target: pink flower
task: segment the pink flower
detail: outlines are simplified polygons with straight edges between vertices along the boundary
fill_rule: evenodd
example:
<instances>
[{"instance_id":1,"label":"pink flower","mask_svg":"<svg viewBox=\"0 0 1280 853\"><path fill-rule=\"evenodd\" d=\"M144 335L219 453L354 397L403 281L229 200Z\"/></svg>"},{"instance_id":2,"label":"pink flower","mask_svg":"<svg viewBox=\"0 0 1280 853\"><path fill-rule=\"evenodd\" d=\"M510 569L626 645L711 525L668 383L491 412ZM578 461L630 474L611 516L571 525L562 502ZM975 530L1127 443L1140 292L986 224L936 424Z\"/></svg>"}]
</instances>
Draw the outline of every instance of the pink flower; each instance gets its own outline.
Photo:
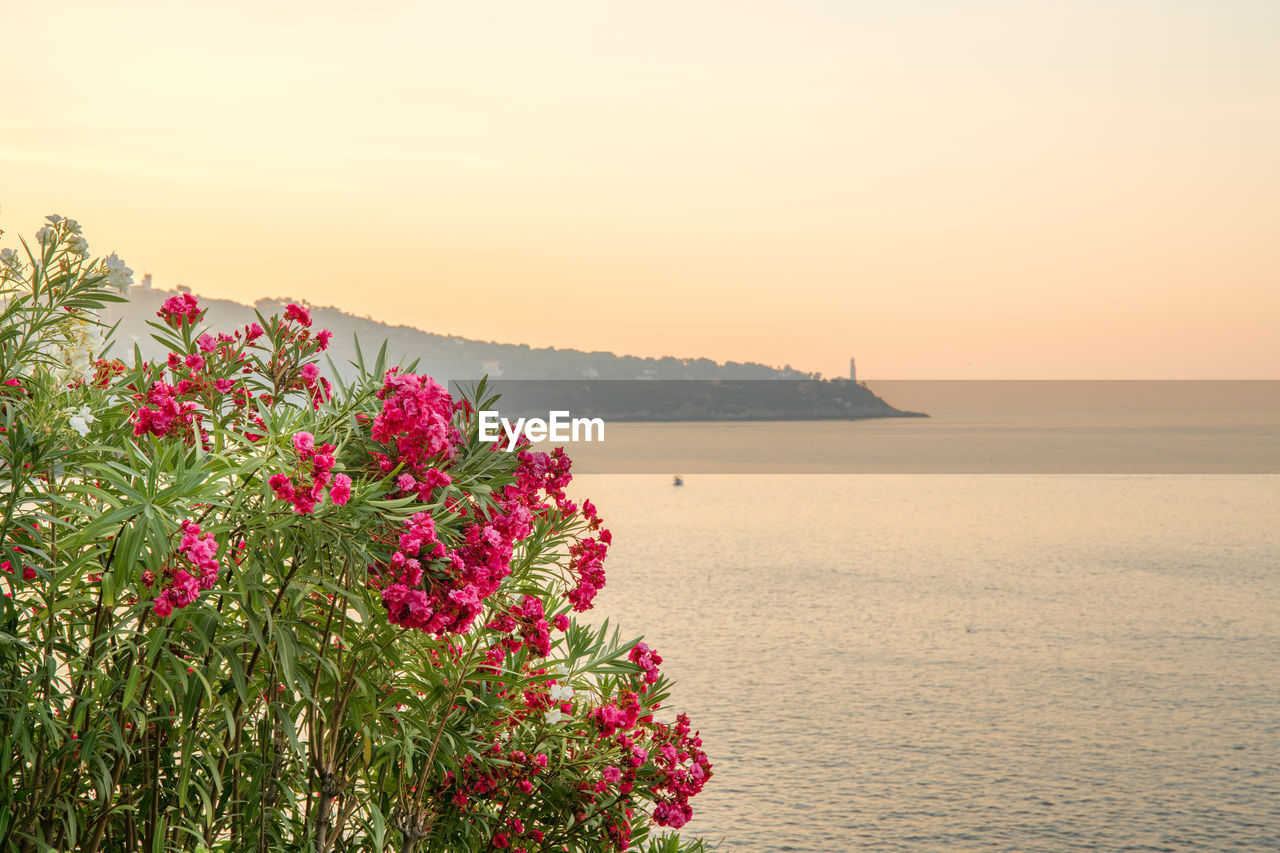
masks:
<instances>
[{"instance_id":1,"label":"pink flower","mask_svg":"<svg viewBox=\"0 0 1280 853\"><path fill-rule=\"evenodd\" d=\"M304 364L300 369L300 374L305 382L309 385L314 383L319 375L319 371L316 365L312 363Z\"/></svg>"},{"instance_id":2,"label":"pink flower","mask_svg":"<svg viewBox=\"0 0 1280 853\"><path fill-rule=\"evenodd\" d=\"M328 348L332 336L332 332L328 330L321 330L317 335L318 350L322 351Z\"/></svg>"},{"instance_id":3,"label":"pink flower","mask_svg":"<svg viewBox=\"0 0 1280 853\"><path fill-rule=\"evenodd\" d=\"M438 468L430 468L419 476L416 488L419 499L424 502L430 502L432 491L436 488L451 485L452 481L451 477L443 472Z\"/></svg>"},{"instance_id":4,"label":"pink flower","mask_svg":"<svg viewBox=\"0 0 1280 853\"><path fill-rule=\"evenodd\" d=\"M193 371L199 371L205 366L205 359L199 355L193 354L187 356L184 360L187 367Z\"/></svg>"},{"instance_id":5,"label":"pink flower","mask_svg":"<svg viewBox=\"0 0 1280 853\"><path fill-rule=\"evenodd\" d=\"M173 608L166 592L154 600L154 610L157 616L162 618L166 618L172 614Z\"/></svg>"},{"instance_id":6,"label":"pink flower","mask_svg":"<svg viewBox=\"0 0 1280 853\"><path fill-rule=\"evenodd\" d=\"M217 582L220 570L220 565L217 558L218 545L211 533L202 533L200 525L185 519L181 524L183 535L178 550L199 570L198 589L211 589ZM190 578L184 571L179 571L175 579L175 584L183 577ZM194 589L188 598L194 601L195 595ZM179 607L185 606L183 601L175 600ZM184 585L188 584L188 580L181 580Z\"/></svg>"},{"instance_id":7,"label":"pink flower","mask_svg":"<svg viewBox=\"0 0 1280 853\"><path fill-rule=\"evenodd\" d=\"M197 341L198 346L200 350L206 353L212 353L216 347L216 341L212 336L206 333L201 335Z\"/></svg>"},{"instance_id":8,"label":"pink flower","mask_svg":"<svg viewBox=\"0 0 1280 853\"><path fill-rule=\"evenodd\" d=\"M655 807L653 815L654 822L662 826L668 826L675 829L681 828L687 821L693 810L686 804L682 808L676 804L664 802L659 802Z\"/></svg>"},{"instance_id":9,"label":"pink flower","mask_svg":"<svg viewBox=\"0 0 1280 853\"><path fill-rule=\"evenodd\" d=\"M234 380L228 379L217 379L214 383L215 389L220 393L227 393L233 388L235 383Z\"/></svg>"},{"instance_id":10,"label":"pink flower","mask_svg":"<svg viewBox=\"0 0 1280 853\"><path fill-rule=\"evenodd\" d=\"M333 476L335 477L329 493L332 502L336 505L344 505L350 500L351 494L351 487L352 481L347 475L340 473Z\"/></svg>"},{"instance_id":11,"label":"pink flower","mask_svg":"<svg viewBox=\"0 0 1280 853\"><path fill-rule=\"evenodd\" d=\"M173 603L180 608L187 606L195 601L199 593L199 585L195 578L183 569L179 569L175 574L172 584L167 591Z\"/></svg>"},{"instance_id":12,"label":"pink flower","mask_svg":"<svg viewBox=\"0 0 1280 853\"><path fill-rule=\"evenodd\" d=\"M619 768L615 766L606 766L602 772L603 777L606 782L610 784L617 784L621 779L622 774Z\"/></svg>"},{"instance_id":13,"label":"pink flower","mask_svg":"<svg viewBox=\"0 0 1280 853\"><path fill-rule=\"evenodd\" d=\"M554 626L560 631L566 631L569 626L569 620L566 614L559 614L554 617L553 622Z\"/></svg>"},{"instance_id":14,"label":"pink flower","mask_svg":"<svg viewBox=\"0 0 1280 853\"><path fill-rule=\"evenodd\" d=\"M319 447L314 458L313 463L314 470L317 475L324 474L331 470L335 462L335 459L332 452L334 449L333 445L325 444Z\"/></svg>"},{"instance_id":15,"label":"pink flower","mask_svg":"<svg viewBox=\"0 0 1280 853\"><path fill-rule=\"evenodd\" d=\"M304 458L309 458L314 452L314 437L310 432L300 431L293 436L293 445L297 453Z\"/></svg>"},{"instance_id":16,"label":"pink flower","mask_svg":"<svg viewBox=\"0 0 1280 853\"><path fill-rule=\"evenodd\" d=\"M295 496L295 491L292 483L287 474L279 473L269 477L269 485L277 498L283 500L292 501Z\"/></svg>"},{"instance_id":17,"label":"pink flower","mask_svg":"<svg viewBox=\"0 0 1280 853\"><path fill-rule=\"evenodd\" d=\"M309 327L312 322L309 310L298 305L290 303L286 308L285 314L286 320L292 320L298 322L305 327Z\"/></svg>"},{"instance_id":18,"label":"pink flower","mask_svg":"<svg viewBox=\"0 0 1280 853\"><path fill-rule=\"evenodd\" d=\"M246 341L251 343L264 334L264 331L261 325L256 322L253 322L246 327Z\"/></svg>"}]
</instances>

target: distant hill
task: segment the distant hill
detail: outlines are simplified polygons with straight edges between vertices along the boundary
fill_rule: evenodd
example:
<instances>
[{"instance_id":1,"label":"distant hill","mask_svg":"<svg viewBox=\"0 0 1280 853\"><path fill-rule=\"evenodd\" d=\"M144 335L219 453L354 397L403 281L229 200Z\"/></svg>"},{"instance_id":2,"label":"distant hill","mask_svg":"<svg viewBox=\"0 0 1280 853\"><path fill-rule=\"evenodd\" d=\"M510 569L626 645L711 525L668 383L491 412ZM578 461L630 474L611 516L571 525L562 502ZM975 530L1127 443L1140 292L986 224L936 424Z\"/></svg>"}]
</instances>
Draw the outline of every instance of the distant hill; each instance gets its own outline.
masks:
<instances>
[{"instance_id":1,"label":"distant hill","mask_svg":"<svg viewBox=\"0 0 1280 853\"><path fill-rule=\"evenodd\" d=\"M205 320L220 330L252 322L255 308L265 316L283 312L285 305L295 301L310 308L316 326L335 333L328 353L340 369L355 356L353 338L357 336L365 353L371 356L385 339L391 361L419 358L419 370L440 379L473 379L485 374L510 379L815 379L820 375L755 363L728 362L721 364L707 358L650 358L549 347L532 349L529 345L488 342L432 333L404 325L395 326L352 315L333 307L321 307L286 298L258 300L253 306L200 296L200 304L209 310ZM149 287L145 282L130 289L130 302L116 306L107 314L111 320L121 319L116 345L130 350L136 341L148 357L160 354L145 323L153 319L162 302L178 292Z\"/></svg>"},{"instance_id":2,"label":"distant hill","mask_svg":"<svg viewBox=\"0 0 1280 853\"><path fill-rule=\"evenodd\" d=\"M752 363L728 362L721 364L706 358L645 357L481 341L432 333L407 326L394 326L352 315L332 307L309 306L315 326L334 332L327 354L340 374L349 372L357 337L367 358L372 358L385 340L390 363L418 361L417 370L442 382L474 380L486 375L505 380L735 380L718 393L701 383L662 382L664 402L638 404L634 394L601 392L599 383L589 383L596 406L610 404L592 414L616 419L667 420L851 419L910 416L915 413L899 412L861 385L845 380L821 381L819 374ZM129 302L111 306L104 314L109 323L119 322L115 337L117 355L127 358L135 343L148 359L164 356L146 322L154 319L163 301L179 292L153 288L148 277L131 289ZM261 299L252 306L231 301L200 297L200 305L208 310L205 321L221 332L253 322L255 309L266 317L282 313L291 299ZM798 391L768 390L769 383L743 380L793 380Z\"/></svg>"}]
</instances>

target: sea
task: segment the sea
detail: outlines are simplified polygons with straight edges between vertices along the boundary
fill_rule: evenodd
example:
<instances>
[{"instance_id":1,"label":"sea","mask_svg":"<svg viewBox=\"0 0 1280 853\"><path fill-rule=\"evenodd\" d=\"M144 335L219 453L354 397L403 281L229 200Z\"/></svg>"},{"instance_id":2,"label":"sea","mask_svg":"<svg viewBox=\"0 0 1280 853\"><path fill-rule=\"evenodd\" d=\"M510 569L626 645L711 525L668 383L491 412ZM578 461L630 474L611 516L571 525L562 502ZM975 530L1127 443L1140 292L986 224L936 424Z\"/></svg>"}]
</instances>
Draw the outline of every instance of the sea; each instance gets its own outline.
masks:
<instances>
[{"instance_id":1,"label":"sea","mask_svg":"<svg viewBox=\"0 0 1280 853\"><path fill-rule=\"evenodd\" d=\"M588 473L576 477L571 493L592 499L614 534L606 584L591 615L655 646L675 684L669 711L687 711L702 734L715 771L684 830L730 851L1252 851L1280 849L1280 475L1272 473L686 473L677 488L670 473ZM927 420L890 423L733 425L766 445L782 438L817 453L815 439L833 429L928 430ZM934 419L941 430L964 428L970 444L1003 458L1024 430L994 420ZM720 439L704 425L663 425L669 442L694 447ZM1240 425L1240 453L1257 453L1258 425ZM1263 425L1263 444L1280 433Z\"/></svg>"}]
</instances>

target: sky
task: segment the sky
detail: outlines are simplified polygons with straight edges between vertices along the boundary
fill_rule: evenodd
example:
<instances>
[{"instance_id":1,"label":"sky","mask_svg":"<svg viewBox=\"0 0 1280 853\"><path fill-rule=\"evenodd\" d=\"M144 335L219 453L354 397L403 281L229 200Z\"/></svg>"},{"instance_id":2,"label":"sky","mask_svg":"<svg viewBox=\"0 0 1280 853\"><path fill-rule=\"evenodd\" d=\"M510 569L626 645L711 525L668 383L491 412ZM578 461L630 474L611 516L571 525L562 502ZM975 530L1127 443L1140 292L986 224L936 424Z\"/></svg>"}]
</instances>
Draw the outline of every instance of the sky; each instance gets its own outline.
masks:
<instances>
[{"instance_id":1,"label":"sky","mask_svg":"<svg viewBox=\"0 0 1280 853\"><path fill-rule=\"evenodd\" d=\"M1280 378L1280 4L1270 0L909 0L434 3L223 2L212 4L6 0L0 68L0 229L30 235L50 212L78 218L94 253L115 251L161 286L245 301L286 296L446 334L540 346L761 362L844 376L854 355L862 378Z\"/></svg>"}]
</instances>

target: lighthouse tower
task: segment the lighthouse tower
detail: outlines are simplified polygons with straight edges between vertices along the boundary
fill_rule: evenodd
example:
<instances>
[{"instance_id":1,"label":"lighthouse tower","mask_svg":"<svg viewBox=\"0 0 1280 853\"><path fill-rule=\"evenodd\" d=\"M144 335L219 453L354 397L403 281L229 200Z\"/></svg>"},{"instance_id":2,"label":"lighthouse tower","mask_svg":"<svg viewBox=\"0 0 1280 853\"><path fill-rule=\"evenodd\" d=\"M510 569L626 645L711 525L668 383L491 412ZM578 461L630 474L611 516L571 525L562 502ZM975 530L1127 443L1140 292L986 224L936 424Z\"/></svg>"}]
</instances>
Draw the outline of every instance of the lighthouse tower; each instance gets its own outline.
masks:
<instances>
[{"instance_id":1,"label":"lighthouse tower","mask_svg":"<svg viewBox=\"0 0 1280 853\"><path fill-rule=\"evenodd\" d=\"M855 359L851 356L849 364L849 378L851 382L857 382L856 367Z\"/></svg>"}]
</instances>

